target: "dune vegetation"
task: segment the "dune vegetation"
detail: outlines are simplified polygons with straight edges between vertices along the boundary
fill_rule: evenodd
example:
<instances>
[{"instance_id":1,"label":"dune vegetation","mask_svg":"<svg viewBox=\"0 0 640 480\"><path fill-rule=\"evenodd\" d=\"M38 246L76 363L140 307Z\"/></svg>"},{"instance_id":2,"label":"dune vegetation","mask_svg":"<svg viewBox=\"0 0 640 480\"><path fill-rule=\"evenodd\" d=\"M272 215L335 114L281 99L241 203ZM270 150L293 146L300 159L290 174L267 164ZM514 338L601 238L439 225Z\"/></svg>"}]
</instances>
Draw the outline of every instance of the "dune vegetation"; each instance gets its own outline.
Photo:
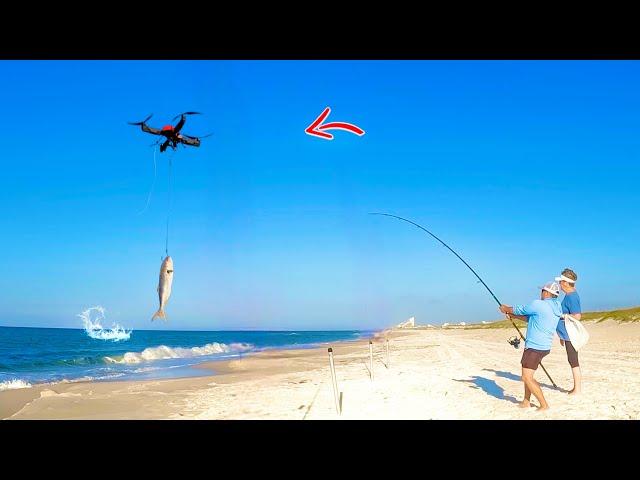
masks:
<instances>
[{"instance_id":1,"label":"dune vegetation","mask_svg":"<svg viewBox=\"0 0 640 480\"><path fill-rule=\"evenodd\" d=\"M612 320L618 322L640 322L640 306L630 308L607 311L593 312L585 312L582 316L582 321L593 322L603 322L608 320ZM479 328L483 329L504 328L512 328L511 322L506 319L501 320L484 324L470 324L466 325L466 328ZM517 326L526 328L526 322L518 320L514 320Z\"/></svg>"}]
</instances>

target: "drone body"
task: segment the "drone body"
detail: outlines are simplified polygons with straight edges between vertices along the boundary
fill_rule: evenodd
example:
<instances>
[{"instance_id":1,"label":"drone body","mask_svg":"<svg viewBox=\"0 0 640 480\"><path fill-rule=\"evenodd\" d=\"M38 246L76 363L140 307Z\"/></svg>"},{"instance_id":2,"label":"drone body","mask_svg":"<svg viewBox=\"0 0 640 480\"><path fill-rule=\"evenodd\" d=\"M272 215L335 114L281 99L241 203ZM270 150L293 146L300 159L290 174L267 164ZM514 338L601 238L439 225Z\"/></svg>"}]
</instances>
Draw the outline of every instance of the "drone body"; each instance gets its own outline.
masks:
<instances>
[{"instance_id":1,"label":"drone body","mask_svg":"<svg viewBox=\"0 0 640 480\"><path fill-rule=\"evenodd\" d=\"M190 146L199 147L201 143L200 139L205 137L198 137L186 135L180 133L186 121L186 115L200 114L197 112L186 112L174 117L174 120L179 117L181 118L175 126L171 125L166 125L159 129L148 126L146 123L153 115L149 115L146 119L141 122L128 122L131 125L141 126L141 130L147 133L164 137L166 139L160 146L160 152L164 152L170 146L174 151L179 143L180 144Z\"/></svg>"}]
</instances>

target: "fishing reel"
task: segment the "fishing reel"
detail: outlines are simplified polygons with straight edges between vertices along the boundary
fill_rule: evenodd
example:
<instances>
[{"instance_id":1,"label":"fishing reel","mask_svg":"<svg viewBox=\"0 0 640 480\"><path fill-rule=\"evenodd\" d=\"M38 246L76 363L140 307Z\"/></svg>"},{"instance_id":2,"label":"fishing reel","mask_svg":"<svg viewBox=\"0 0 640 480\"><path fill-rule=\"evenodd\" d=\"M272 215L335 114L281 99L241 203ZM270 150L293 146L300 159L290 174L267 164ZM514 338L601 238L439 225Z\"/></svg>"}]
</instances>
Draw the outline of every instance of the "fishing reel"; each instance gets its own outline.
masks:
<instances>
[{"instance_id":1,"label":"fishing reel","mask_svg":"<svg viewBox=\"0 0 640 480\"><path fill-rule=\"evenodd\" d=\"M521 341L517 336L513 336L508 339L508 343L513 346L514 346L515 349L518 349Z\"/></svg>"}]
</instances>

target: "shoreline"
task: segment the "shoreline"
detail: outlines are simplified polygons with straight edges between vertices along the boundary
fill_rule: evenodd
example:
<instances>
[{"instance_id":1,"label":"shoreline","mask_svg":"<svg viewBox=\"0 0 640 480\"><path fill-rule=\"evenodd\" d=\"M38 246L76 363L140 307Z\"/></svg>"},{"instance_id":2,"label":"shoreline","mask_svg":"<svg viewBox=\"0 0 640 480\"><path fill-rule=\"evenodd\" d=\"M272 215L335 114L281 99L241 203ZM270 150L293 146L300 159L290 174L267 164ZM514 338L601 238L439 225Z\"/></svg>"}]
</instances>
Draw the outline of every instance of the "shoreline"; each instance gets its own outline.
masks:
<instances>
[{"instance_id":1,"label":"shoreline","mask_svg":"<svg viewBox=\"0 0 640 480\"><path fill-rule=\"evenodd\" d=\"M125 380L111 379L89 380L85 379L61 380L56 382L32 384L29 388L9 389L0 391L0 420L6 420L21 410L30 403L41 398L69 395L79 389L90 389L87 391L105 390L107 385L112 385L114 390L136 385L175 387L193 386L198 387L217 379L222 383L230 383L242 377L242 365L245 360L256 358L280 358L313 356L331 346L335 348L339 345L359 344L375 338L389 330L367 331L365 335L355 340L341 340L319 344L306 344L309 346L295 346L267 347L263 349L246 353L237 358L207 359L185 368L196 370L206 370L201 375L140 379L130 378Z\"/></svg>"},{"instance_id":2,"label":"shoreline","mask_svg":"<svg viewBox=\"0 0 640 480\"><path fill-rule=\"evenodd\" d=\"M319 348L326 344L362 340L360 339L372 337L385 329L380 330L366 330L356 339L337 340L333 342L307 343L297 344L287 344L279 346L268 346L256 348L252 350L238 353L234 355L222 354L218 357L203 359L196 357L175 357L178 358L191 358L195 363L188 365L182 365L178 366L180 370L189 369L196 369L202 364L215 364L229 360L234 360L245 356L273 350L302 350ZM25 382L31 386L27 388L56 385L60 383L101 382L124 381L137 381L187 378L191 375L164 376L141 378L132 373L125 373L121 376L128 376L119 380L120 376L115 377L109 376L96 378L83 376L70 378L63 378L59 380L48 382L46 381L34 383L29 379L21 378L17 375L12 381ZM145 360L131 363L134 364L153 366L155 362L169 360L174 357L162 357L152 360ZM109 363L123 363L114 360L108 355L101 358L109 360ZM169 372L177 366L172 366L159 370L163 372ZM192 347L176 347L179 348L197 348L200 346L196 345ZM163 345L155 345L147 348L157 348ZM5 327L8 328L33 328L31 327ZM73 329L69 328L68 330L84 330L79 328ZM1 392L14 389L9 389L0 391ZM32 327L34 328L41 329L41 327ZM121 357L124 355L114 355Z\"/></svg>"},{"instance_id":3,"label":"shoreline","mask_svg":"<svg viewBox=\"0 0 640 480\"><path fill-rule=\"evenodd\" d=\"M217 374L177 379L69 383L53 386L0 392L0 405L5 412L11 409L10 419L286 419L295 420L342 419L640 419L640 379L637 375L637 366L640 362L640 323L607 322L585 324L591 336L589 343L579 354L583 377L583 394L575 398L567 394L572 386L571 370L563 348L555 338L550 354L544 358L544 365L558 386L554 388L540 368L535 375L551 408L544 412L516 407L524 392L520 376L522 348L516 349L506 341L512 333L509 329L388 329L373 335L373 377L370 373L368 338L335 342L311 349L277 349L252 353L240 358L201 363L198 368L215 370ZM337 412L327 352L327 346L333 347L340 408ZM386 355L385 337L390 340L390 356Z\"/></svg>"}]
</instances>

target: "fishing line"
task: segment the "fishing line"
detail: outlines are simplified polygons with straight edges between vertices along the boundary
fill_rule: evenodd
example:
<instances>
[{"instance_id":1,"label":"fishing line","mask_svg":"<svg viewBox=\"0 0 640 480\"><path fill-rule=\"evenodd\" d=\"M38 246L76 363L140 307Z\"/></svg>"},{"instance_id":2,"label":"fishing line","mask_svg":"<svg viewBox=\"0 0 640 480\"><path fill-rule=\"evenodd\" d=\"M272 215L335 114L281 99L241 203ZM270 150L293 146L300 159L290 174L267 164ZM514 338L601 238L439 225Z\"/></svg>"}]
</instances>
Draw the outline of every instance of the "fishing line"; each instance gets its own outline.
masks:
<instances>
[{"instance_id":1,"label":"fishing line","mask_svg":"<svg viewBox=\"0 0 640 480\"><path fill-rule=\"evenodd\" d=\"M456 252L437 236L418 224L407 219L397 216L389 214L383 213L369 213L372 215L379 215L392 217L409 223L419 228L429 234L443 245L449 250L470 269L473 273L488 291L498 304L498 305L502 305L493 292L473 268Z\"/></svg>"},{"instance_id":2,"label":"fishing line","mask_svg":"<svg viewBox=\"0 0 640 480\"><path fill-rule=\"evenodd\" d=\"M156 151L154 147L153 154L154 176L154 177L151 188L148 194L146 204L144 208L139 212L138 211L137 215L140 215L146 211L150 203L151 197L153 193L155 186L157 175Z\"/></svg>"},{"instance_id":3,"label":"fishing line","mask_svg":"<svg viewBox=\"0 0 640 480\"><path fill-rule=\"evenodd\" d=\"M377 215L391 217L407 222L419 228L434 238L443 245L457 257L474 274L491 295L500 307L502 304L493 292L475 270L456 252L437 236L422 226L408 219L394 215L385 213L379 213L370 213L370 215ZM521 338L526 341L527 340L513 320L510 315L506 315L518 332ZM557 388L557 386L548 373L542 363L539 363L541 367L553 385L553 386Z\"/></svg>"},{"instance_id":4,"label":"fishing line","mask_svg":"<svg viewBox=\"0 0 640 480\"><path fill-rule=\"evenodd\" d=\"M167 257L168 255L169 228L169 220L171 208L172 179L172 167L173 151L169 157L168 182L167 213L166 230L165 249L165 253Z\"/></svg>"}]
</instances>

